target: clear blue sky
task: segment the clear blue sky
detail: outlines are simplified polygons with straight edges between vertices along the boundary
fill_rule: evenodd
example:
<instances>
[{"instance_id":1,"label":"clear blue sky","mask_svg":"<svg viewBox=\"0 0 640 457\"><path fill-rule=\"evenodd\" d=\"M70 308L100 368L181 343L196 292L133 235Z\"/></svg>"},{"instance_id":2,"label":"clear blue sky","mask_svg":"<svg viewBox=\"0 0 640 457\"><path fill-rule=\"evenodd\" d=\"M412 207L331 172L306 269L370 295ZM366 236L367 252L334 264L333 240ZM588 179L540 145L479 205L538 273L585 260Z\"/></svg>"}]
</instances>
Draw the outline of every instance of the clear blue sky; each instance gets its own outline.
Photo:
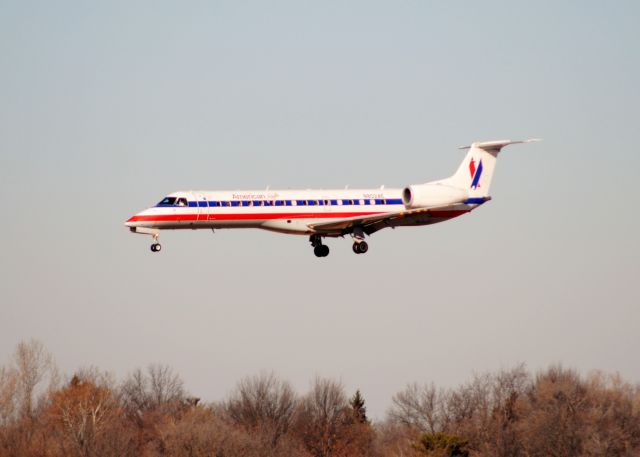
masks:
<instances>
[{"instance_id":1,"label":"clear blue sky","mask_svg":"<svg viewBox=\"0 0 640 457\"><path fill-rule=\"evenodd\" d=\"M0 229L0 360L5 362L20 339L40 338L66 373L93 364L123 377L134 368L158 361L179 371L190 391L206 400L220 400L242 376L272 369L303 392L315 374L341 379L350 393L360 387L374 416L382 418L393 394L412 381L454 386L469 379L473 373L506 368L523 361L533 370L558 362L585 371L600 368L639 382L640 317L638 215L636 211L640 90L640 5L636 2L433 2L427 1L277 2L72 2L0 1L0 188L5 210ZM331 257L315 259L306 239L256 231L179 232L162 235L163 253L152 256L147 238L127 233L122 221L174 190L192 189L404 186L450 175L463 156L455 147L474 140L543 137L544 143L510 147L500 157L492 190L494 200L471 215L438 226L379 232L371 238L367 256L354 256L348 240L330 241Z\"/></svg>"}]
</instances>

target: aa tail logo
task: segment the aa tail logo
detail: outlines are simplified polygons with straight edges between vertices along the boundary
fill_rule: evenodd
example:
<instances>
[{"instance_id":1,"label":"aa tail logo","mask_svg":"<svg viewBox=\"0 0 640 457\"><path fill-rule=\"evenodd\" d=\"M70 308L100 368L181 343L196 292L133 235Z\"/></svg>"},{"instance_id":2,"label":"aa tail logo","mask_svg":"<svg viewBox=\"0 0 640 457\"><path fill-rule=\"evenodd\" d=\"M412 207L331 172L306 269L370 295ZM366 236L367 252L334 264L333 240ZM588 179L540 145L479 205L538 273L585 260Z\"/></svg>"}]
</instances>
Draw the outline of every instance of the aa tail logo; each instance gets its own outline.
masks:
<instances>
[{"instance_id":1,"label":"aa tail logo","mask_svg":"<svg viewBox=\"0 0 640 457\"><path fill-rule=\"evenodd\" d=\"M471 189L475 189L481 186L479 184L483 169L482 160L479 161L476 169L476 161L472 158L469 165L470 174L472 179Z\"/></svg>"}]
</instances>

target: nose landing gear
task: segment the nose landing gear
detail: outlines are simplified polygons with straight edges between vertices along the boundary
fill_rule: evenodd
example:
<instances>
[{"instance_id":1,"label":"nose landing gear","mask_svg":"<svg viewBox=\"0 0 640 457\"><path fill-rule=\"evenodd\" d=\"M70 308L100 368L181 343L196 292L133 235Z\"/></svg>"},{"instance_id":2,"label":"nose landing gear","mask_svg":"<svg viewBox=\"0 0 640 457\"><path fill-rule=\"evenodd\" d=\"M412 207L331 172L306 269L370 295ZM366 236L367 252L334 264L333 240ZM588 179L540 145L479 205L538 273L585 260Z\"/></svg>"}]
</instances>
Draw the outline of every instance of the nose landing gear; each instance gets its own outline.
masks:
<instances>
[{"instance_id":1,"label":"nose landing gear","mask_svg":"<svg viewBox=\"0 0 640 457\"><path fill-rule=\"evenodd\" d=\"M161 250L161 245L158 241L159 235L159 233L155 233L154 235L153 233L153 243L150 248L152 252L160 252Z\"/></svg>"}]
</instances>

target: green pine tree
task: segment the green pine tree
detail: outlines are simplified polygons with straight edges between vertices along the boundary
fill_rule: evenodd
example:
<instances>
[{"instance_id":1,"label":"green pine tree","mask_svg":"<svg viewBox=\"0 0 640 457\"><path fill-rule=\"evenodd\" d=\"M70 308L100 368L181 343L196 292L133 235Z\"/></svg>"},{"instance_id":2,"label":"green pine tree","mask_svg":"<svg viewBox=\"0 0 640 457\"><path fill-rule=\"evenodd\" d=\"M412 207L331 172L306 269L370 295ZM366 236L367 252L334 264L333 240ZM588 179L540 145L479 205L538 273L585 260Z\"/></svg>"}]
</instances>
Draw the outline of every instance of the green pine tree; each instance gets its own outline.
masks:
<instances>
[{"instance_id":1,"label":"green pine tree","mask_svg":"<svg viewBox=\"0 0 640 457\"><path fill-rule=\"evenodd\" d=\"M421 436L418 443L414 444L415 449L426 455L432 455L452 457L469 457L468 443L457 436L448 434L441 432L437 433L426 433Z\"/></svg>"},{"instance_id":2,"label":"green pine tree","mask_svg":"<svg viewBox=\"0 0 640 457\"><path fill-rule=\"evenodd\" d=\"M361 394L359 388L354 395L349 401L349 403L352 408L354 416L360 423L369 423L366 413L365 401Z\"/></svg>"}]
</instances>

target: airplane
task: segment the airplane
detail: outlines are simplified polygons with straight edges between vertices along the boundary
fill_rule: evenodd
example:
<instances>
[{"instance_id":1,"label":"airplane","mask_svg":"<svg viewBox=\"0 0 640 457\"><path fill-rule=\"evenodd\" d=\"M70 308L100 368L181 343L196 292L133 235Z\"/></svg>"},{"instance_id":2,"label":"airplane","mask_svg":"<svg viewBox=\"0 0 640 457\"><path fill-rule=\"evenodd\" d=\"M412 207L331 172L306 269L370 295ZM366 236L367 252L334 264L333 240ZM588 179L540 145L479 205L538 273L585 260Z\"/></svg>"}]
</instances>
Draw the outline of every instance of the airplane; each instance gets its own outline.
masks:
<instances>
[{"instance_id":1,"label":"airplane","mask_svg":"<svg viewBox=\"0 0 640 457\"><path fill-rule=\"evenodd\" d=\"M423 226L446 221L470 212L490 200L489 190L493 175L496 159L502 148L514 144L536 142L540 139L504 140L477 142L459 148L469 150L455 173L448 178L399 188L320 190L248 190L226 191L180 191L169 194L157 204L134 215L124 223L132 232L152 236L151 252L159 252L161 248L159 241L160 230L244 228L254 228L289 234L308 236L316 257L327 257L330 248L322 242L324 238L351 236L353 240L352 251L357 254L364 254L369 250L365 237L385 228Z\"/></svg>"}]
</instances>

